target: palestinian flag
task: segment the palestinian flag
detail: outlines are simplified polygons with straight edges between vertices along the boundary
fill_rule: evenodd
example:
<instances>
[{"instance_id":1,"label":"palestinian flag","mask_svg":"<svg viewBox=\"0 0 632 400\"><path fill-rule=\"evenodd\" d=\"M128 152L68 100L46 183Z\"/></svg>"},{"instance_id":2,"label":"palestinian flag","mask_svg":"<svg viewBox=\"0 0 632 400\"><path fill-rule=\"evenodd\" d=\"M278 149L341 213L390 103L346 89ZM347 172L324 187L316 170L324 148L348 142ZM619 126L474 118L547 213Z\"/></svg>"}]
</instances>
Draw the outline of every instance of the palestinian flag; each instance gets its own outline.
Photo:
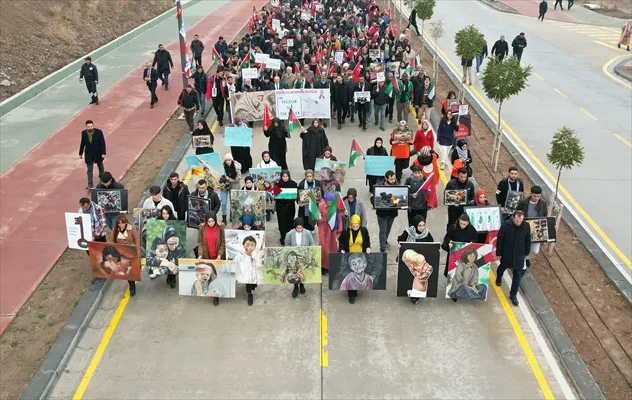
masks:
<instances>
[{"instance_id":1,"label":"palestinian flag","mask_svg":"<svg viewBox=\"0 0 632 400\"><path fill-rule=\"evenodd\" d=\"M218 52L214 46L213 46L212 50L213 62L214 66L216 64L220 66L223 66L223 61L222 57Z\"/></svg>"},{"instance_id":2,"label":"palestinian flag","mask_svg":"<svg viewBox=\"0 0 632 400\"><path fill-rule=\"evenodd\" d=\"M314 76L316 76L320 77L321 73L321 72L320 68L318 64L316 64L315 73L314 71Z\"/></svg>"},{"instance_id":3,"label":"palestinian flag","mask_svg":"<svg viewBox=\"0 0 632 400\"><path fill-rule=\"evenodd\" d=\"M242 69L245 68L250 68L250 65L249 56L247 53L242 60L240 62L240 66Z\"/></svg>"},{"instance_id":4,"label":"palestinian flag","mask_svg":"<svg viewBox=\"0 0 632 400\"><path fill-rule=\"evenodd\" d=\"M435 80L433 79L430 84L428 90L428 99L431 100L435 98L436 91L435 90Z\"/></svg>"},{"instance_id":5,"label":"palestinian flag","mask_svg":"<svg viewBox=\"0 0 632 400\"><path fill-rule=\"evenodd\" d=\"M293 72L294 74L298 74L300 71L300 66L299 62L295 62L294 66L294 70Z\"/></svg>"},{"instance_id":6,"label":"palestinian flag","mask_svg":"<svg viewBox=\"0 0 632 400\"><path fill-rule=\"evenodd\" d=\"M333 230L336 228L337 220L338 205L338 201L340 197L338 193L335 194L336 198L329 205L328 207L327 214L326 218L331 230Z\"/></svg>"},{"instance_id":7,"label":"palestinian flag","mask_svg":"<svg viewBox=\"0 0 632 400\"><path fill-rule=\"evenodd\" d=\"M263 127L263 131L265 132L272 124L271 118L267 104L265 104L263 119L262 123Z\"/></svg>"},{"instance_id":8,"label":"palestinian flag","mask_svg":"<svg viewBox=\"0 0 632 400\"><path fill-rule=\"evenodd\" d=\"M288 137L290 137L291 133L295 130L301 128L299 129L303 130L303 128L301 125L299 120L292 109L290 109L288 119Z\"/></svg>"},{"instance_id":9,"label":"palestinian flag","mask_svg":"<svg viewBox=\"0 0 632 400\"><path fill-rule=\"evenodd\" d=\"M343 211L347 210L343 199L339 192L336 193L337 199L335 199L337 205L337 209L341 211Z\"/></svg>"},{"instance_id":10,"label":"palestinian flag","mask_svg":"<svg viewBox=\"0 0 632 400\"><path fill-rule=\"evenodd\" d=\"M350 168L355 166L355 162L360 156L364 154L356 139L353 139L352 143L348 165L349 169Z\"/></svg>"},{"instance_id":11,"label":"palestinian flag","mask_svg":"<svg viewBox=\"0 0 632 400\"><path fill-rule=\"evenodd\" d=\"M320 212L318 206L318 204L315 199L313 190L310 190L310 199L309 203L310 219L312 220L316 220L320 219Z\"/></svg>"},{"instance_id":12,"label":"palestinian flag","mask_svg":"<svg viewBox=\"0 0 632 400\"><path fill-rule=\"evenodd\" d=\"M393 97L393 94L394 88L398 86L398 82L396 76L394 76L392 81L388 84L385 90L385 95L386 93L389 97Z\"/></svg>"},{"instance_id":13,"label":"palestinian flag","mask_svg":"<svg viewBox=\"0 0 632 400\"><path fill-rule=\"evenodd\" d=\"M417 60L417 56L412 59L411 59L404 72L408 74L409 76L410 77L415 70L416 66L418 65Z\"/></svg>"}]
</instances>

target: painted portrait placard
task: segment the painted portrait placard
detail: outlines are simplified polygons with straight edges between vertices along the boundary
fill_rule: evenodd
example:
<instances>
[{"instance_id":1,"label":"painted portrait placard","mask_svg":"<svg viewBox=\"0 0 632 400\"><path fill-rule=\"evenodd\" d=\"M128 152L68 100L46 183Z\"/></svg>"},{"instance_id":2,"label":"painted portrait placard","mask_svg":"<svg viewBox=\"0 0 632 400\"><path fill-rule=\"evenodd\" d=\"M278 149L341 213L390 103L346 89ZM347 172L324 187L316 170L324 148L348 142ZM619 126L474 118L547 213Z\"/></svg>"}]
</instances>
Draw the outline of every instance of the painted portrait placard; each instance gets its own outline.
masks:
<instances>
[{"instance_id":1,"label":"painted portrait placard","mask_svg":"<svg viewBox=\"0 0 632 400\"><path fill-rule=\"evenodd\" d=\"M448 268L448 277L446 289L446 297L455 300L463 299L472 300L480 300L485 301L487 297L490 267L494 257L492 245L488 244L471 243L453 242L453 246L450 250Z\"/></svg>"},{"instance_id":2,"label":"painted portrait placard","mask_svg":"<svg viewBox=\"0 0 632 400\"><path fill-rule=\"evenodd\" d=\"M266 207L265 196L265 192L261 191L253 191L231 190L230 195L230 226L233 230L243 228L251 230L265 230L265 213Z\"/></svg>"},{"instance_id":3,"label":"painted portrait placard","mask_svg":"<svg viewBox=\"0 0 632 400\"><path fill-rule=\"evenodd\" d=\"M184 258L179 260L178 292L182 296L212 297L229 298L235 298L235 270L233 261L221 260L214 260L192 259Z\"/></svg>"},{"instance_id":4,"label":"painted portrait placard","mask_svg":"<svg viewBox=\"0 0 632 400\"><path fill-rule=\"evenodd\" d=\"M93 277L111 279L134 281L141 281L141 269L139 255L137 248L129 245L103 242L93 242L91 240L88 244L89 259Z\"/></svg>"},{"instance_id":5,"label":"painted portrait placard","mask_svg":"<svg viewBox=\"0 0 632 400\"><path fill-rule=\"evenodd\" d=\"M150 277L154 278L158 275L167 275L169 271L175 274L178 270L178 260L185 257L186 241L186 222L175 220L163 220L154 219L146 221L146 261L145 268Z\"/></svg>"},{"instance_id":6,"label":"painted portrait placard","mask_svg":"<svg viewBox=\"0 0 632 400\"><path fill-rule=\"evenodd\" d=\"M264 284L294 284L301 283L306 284L317 283L321 283L322 279L321 270L321 250L320 246L312 246L288 247L271 247L265 248L264 277Z\"/></svg>"},{"instance_id":7,"label":"painted portrait placard","mask_svg":"<svg viewBox=\"0 0 632 400\"><path fill-rule=\"evenodd\" d=\"M397 297L425 298L426 297L437 297L440 262L440 243L428 243L402 242L399 249L398 264Z\"/></svg>"},{"instance_id":8,"label":"painted portrait placard","mask_svg":"<svg viewBox=\"0 0 632 400\"><path fill-rule=\"evenodd\" d=\"M329 253L329 290L386 290L386 253Z\"/></svg>"}]
</instances>

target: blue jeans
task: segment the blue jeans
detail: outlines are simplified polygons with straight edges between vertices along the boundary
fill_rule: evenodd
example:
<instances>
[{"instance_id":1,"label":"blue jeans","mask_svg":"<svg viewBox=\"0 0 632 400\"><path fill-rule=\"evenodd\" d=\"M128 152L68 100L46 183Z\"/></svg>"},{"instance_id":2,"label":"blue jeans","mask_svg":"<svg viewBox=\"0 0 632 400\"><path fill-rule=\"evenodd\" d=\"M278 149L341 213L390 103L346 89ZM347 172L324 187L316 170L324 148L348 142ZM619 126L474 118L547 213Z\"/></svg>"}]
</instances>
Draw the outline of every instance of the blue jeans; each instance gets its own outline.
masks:
<instances>
[{"instance_id":1,"label":"blue jeans","mask_svg":"<svg viewBox=\"0 0 632 400\"><path fill-rule=\"evenodd\" d=\"M226 211L227 207L228 191L226 190L220 190L219 192L220 196L221 206L222 216L227 216Z\"/></svg>"},{"instance_id":2,"label":"blue jeans","mask_svg":"<svg viewBox=\"0 0 632 400\"><path fill-rule=\"evenodd\" d=\"M201 111L200 116L202 119L205 113L205 101L206 93L198 93L200 106Z\"/></svg>"},{"instance_id":3,"label":"blue jeans","mask_svg":"<svg viewBox=\"0 0 632 400\"><path fill-rule=\"evenodd\" d=\"M365 122L366 120L367 122L370 118L372 113L373 104L373 101L371 100L370 102L365 104L366 116Z\"/></svg>"},{"instance_id":4,"label":"blue jeans","mask_svg":"<svg viewBox=\"0 0 632 400\"><path fill-rule=\"evenodd\" d=\"M375 105L375 113L376 119L379 123L379 127L384 130L384 123L386 111L387 104L383 104L385 105Z\"/></svg>"},{"instance_id":5,"label":"blue jeans","mask_svg":"<svg viewBox=\"0 0 632 400\"><path fill-rule=\"evenodd\" d=\"M386 244L394 221L394 217L387 217L377 216L379 231L379 235L380 251L386 248Z\"/></svg>"},{"instance_id":6,"label":"blue jeans","mask_svg":"<svg viewBox=\"0 0 632 400\"><path fill-rule=\"evenodd\" d=\"M105 217L107 226L112 230L116 222L116 220L119 214L106 214Z\"/></svg>"},{"instance_id":7,"label":"blue jeans","mask_svg":"<svg viewBox=\"0 0 632 400\"><path fill-rule=\"evenodd\" d=\"M169 71L163 72L158 71L159 79L160 79L163 86L168 87L169 83Z\"/></svg>"},{"instance_id":8,"label":"blue jeans","mask_svg":"<svg viewBox=\"0 0 632 400\"><path fill-rule=\"evenodd\" d=\"M477 55L476 58L476 72L479 73L480 71L480 67L482 64L484 60L484 56L482 55Z\"/></svg>"},{"instance_id":9,"label":"blue jeans","mask_svg":"<svg viewBox=\"0 0 632 400\"><path fill-rule=\"evenodd\" d=\"M94 162L88 162L86 163L87 167L87 173L88 187L92 188L93 186L93 169L94 163L96 163L99 171L99 176L98 174L99 180L104 171L104 166L102 161L96 162L92 161Z\"/></svg>"}]
</instances>

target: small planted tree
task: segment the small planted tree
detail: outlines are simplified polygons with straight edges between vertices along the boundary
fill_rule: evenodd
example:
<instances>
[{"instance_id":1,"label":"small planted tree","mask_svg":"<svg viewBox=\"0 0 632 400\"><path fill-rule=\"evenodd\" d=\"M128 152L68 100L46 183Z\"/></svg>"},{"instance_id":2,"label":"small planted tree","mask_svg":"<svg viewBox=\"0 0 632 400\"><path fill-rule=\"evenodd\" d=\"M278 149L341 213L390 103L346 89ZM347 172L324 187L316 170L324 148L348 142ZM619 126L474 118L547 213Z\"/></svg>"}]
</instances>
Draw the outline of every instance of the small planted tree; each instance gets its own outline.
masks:
<instances>
[{"instance_id":1,"label":"small planted tree","mask_svg":"<svg viewBox=\"0 0 632 400\"><path fill-rule=\"evenodd\" d=\"M433 79L435 83L435 91L436 93L436 88L438 65L438 60L437 53L438 55L437 44L438 40L444 35L444 31L443 24L442 20L439 20L430 22L430 34L433 39L434 44L433 67Z\"/></svg>"},{"instance_id":2,"label":"small planted tree","mask_svg":"<svg viewBox=\"0 0 632 400\"><path fill-rule=\"evenodd\" d=\"M531 66L522 67L516 58L510 57L503 61L500 60L496 57L490 57L487 65L483 71L483 77L482 82L483 88L488 98L498 103L498 122L495 134L492 155L492 163L494 171L497 171L499 155L502 141L502 119L501 114L503 103L511 97L517 94L527 86L527 80L531 73Z\"/></svg>"},{"instance_id":3,"label":"small planted tree","mask_svg":"<svg viewBox=\"0 0 632 400\"><path fill-rule=\"evenodd\" d=\"M571 169L582 164L584 159L584 149L581 145L580 140L573 129L564 126L556 132L551 143L551 149L547 156L548 161L556 167L558 172L553 203L557 202L559 184L561 175L563 169Z\"/></svg>"},{"instance_id":4,"label":"small planted tree","mask_svg":"<svg viewBox=\"0 0 632 400\"><path fill-rule=\"evenodd\" d=\"M455 34L456 54L461 58L467 60L472 60L480 53L485 41L481 32L473 25L470 25L460 30ZM462 104L464 100L465 88L465 84L463 81L460 87L460 93L459 97Z\"/></svg>"},{"instance_id":5,"label":"small planted tree","mask_svg":"<svg viewBox=\"0 0 632 400\"><path fill-rule=\"evenodd\" d=\"M422 36L421 43L421 51L420 56L423 60L424 50L424 42L423 37L424 31L425 21L431 19L434 11L434 8L436 4L436 0L414 0L413 8L416 10L417 18L422 20L421 35Z\"/></svg>"}]
</instances>

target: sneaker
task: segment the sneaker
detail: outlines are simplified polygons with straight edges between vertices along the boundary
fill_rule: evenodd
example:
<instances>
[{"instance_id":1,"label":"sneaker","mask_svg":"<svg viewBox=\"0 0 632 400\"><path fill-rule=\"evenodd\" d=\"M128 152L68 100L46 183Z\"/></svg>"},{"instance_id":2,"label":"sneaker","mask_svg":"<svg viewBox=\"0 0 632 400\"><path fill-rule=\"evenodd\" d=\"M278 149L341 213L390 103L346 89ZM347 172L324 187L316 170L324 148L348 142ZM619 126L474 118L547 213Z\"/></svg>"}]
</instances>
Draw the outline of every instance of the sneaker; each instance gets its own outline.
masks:
<instances>
[{"instance_id":1,"label":"sneaker","mask_svg":"<svg viewBox=\"0 0 632 400\"><path fill-rule=\"evenodd\" d=\"M351 304L355 304L355 297L349 297L349 303Z\"/></svg>"},{"instance_id":2,"label":"sneaker","mask_svg":"<svg viewBox=\"0 0 632 400\"><path fill-rule=\"evenodd\" d=\"M519 302L516 296L510 296L510 299L513 305L515 306L519 306Z\"/></svg>"},{"instance_id":3,"label":"sneaker","mask_svg":"<svg viewBox=\"0 0 632 400\"><path fill-rule=\"evenodd\" d=\"M391 247L389 243L387 242L385 247L387 248L385 249L390 249Z\"/></svg>"},{"instance_id":4,"label":"sneaker","mask_svg":"<svg viewBox=\"0 0 632 400\"><path fill-rule=\"evenodd\" d=\"M154 104L150 104L150 109L153 109L154 108Z\"/></svg>"},{"instance_id":5,"label":"sneaker","mask_svg":"<svg viewBox=\"0 0 632 400\"><path fill-rule=\"evenodd\" d=\"M148 276L150 276L150 279L155 279L157 275L156 273L152 273Z\"/></svg>"},{"instance_id":6,"label":"sneaker","mask_svg":"<svg viewBox=\"0 0 632 400\"><path fill-rule=\"evenodd\" d=\"M249 306L252 306L254 301L253 295L254 294L250 293L249 292L247 302Z\"/></svg>"},{"instance_id":7,"label":"sneaker","mask_svg":"<svg viewBox=\"0 0 632 400\"><path fill-rule=\"evenodd\" d=\"M414 304L418 304L419 300L419 298L415 297L411 297L411 302Z\"/></svg>"},{"instance_id":8,"label":"sneaker","mask_svg":"<svg viewBox=\"0 0 632 400\"><path fill-rule=\"evenodd\" d=\"M223 121L219 121L219 126L223 126L222 127L224 126Z\"/></svg>"},{"instance_id":9,"label":"sneaker","mask_svg":"<svg viewBox=\"0 0 632 400\"><path fill-rule=\"evenodd\" d=\"M479 71L478 73L477 71L476 76L479 77L480 75Z\"/></svg>"},{"instance_id":10,"label":"sneaker","mask_svg":"<svg viewBox=\"0 0 632 400\"><path fill-rule=\"evenodd\" d=\"M378 128L382 131L385 131L385 128L383 127Z\"/></svg>"},{"instance_id":11,"label":"sneaker","mask_svg":"<svg viewBox=\"0 0 632 400\"><path fill-rule=\"evenodd\" d=\"M496 286L501 287L502 285L502 278L498 277L497 277L495 282Z\"/></svg>"}]
</instances>

